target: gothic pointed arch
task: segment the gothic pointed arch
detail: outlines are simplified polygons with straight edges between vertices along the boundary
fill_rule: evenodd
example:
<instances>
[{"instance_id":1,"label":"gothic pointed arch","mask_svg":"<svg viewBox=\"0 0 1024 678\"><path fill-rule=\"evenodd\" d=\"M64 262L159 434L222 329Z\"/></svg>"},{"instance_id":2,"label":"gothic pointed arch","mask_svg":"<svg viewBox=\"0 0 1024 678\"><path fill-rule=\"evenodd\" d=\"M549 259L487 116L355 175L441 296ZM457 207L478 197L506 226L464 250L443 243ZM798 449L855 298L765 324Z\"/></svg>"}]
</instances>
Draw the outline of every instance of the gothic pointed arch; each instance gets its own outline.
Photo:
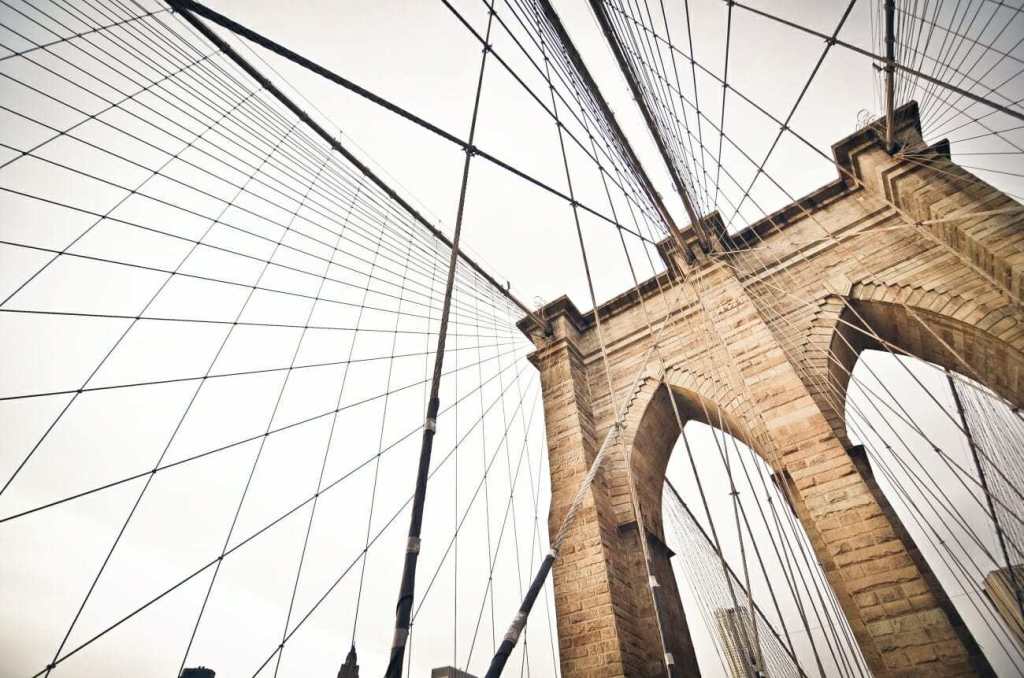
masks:
<instances>
[{"instance_id":1,"label":"gothic pointed arch","mask_svg":"<svg viewBox=\"0 0 1024 678\"><path fill-rule=\"evenodd\" d=\"M751 404L727 384L696 369L675 366L664 374L645 378L631 403L622 440L623 449L630 450L632 473L636 481L640 504L650 531L661 539L662 489L669 460L681 432L676 417L676 409L684 426L688 421L696 421L727 432L763 456L766 462L771 463L758 440L763 438L765 432L756 430L750 416ZM622 507L622 520L632 520L632 508Z\"/></svg>"},{"instance_id":2,"label":"gothic pointed arch","mask_svg":"<svg viewBox=\"0 0 1024 678\"><path fill-rule=\"evenodd\" d=\"M837 436L849 443L841 410L836 413L836 403L843 407L853 370L861 353L866 350L888 351L911 356L972 378L1018 407L1024 405L1024 315L1012 305L997 298L989 303L968 299L958 294L919 286L861 282L852 286L845 300L833 295L823 299L813 320L805 358L817 372L826 376L831 397L819 386L814 394Z\"/></svg>"}]
</instances>

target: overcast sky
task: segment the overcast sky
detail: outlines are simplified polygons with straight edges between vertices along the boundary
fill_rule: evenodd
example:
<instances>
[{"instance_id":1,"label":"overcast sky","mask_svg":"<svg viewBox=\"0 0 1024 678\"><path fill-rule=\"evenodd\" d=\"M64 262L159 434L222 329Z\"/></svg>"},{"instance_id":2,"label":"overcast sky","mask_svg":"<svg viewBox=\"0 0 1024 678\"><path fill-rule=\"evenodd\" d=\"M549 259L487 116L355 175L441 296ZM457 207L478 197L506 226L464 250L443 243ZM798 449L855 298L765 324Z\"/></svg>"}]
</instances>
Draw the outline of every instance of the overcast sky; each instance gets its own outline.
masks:
<instances>
[{"instance_id":1,"label":"overcast sky","mask_svg":"<svg viewBox=\"0 0 1024 678\"><path fill-rule=\"evenodd\" d=\"M286 646L279 675L334 676L354 636L364 675L380 674L388 653L408 515L401 510L412 489L431 344L420 335L400 337L239 328L216 363L215 373L283 367L298 354L300 364L410 354L406 359L298 372L285 388L278 373L209 381L179 432L173 426L196 386L191 383L4 401L0 405L0 478L7 479L41 435L47 440L0 500L0 518L148 468L171 436L170 462L335 408L337 383L344 378L346 404L379 394L396 384L415 384L398 395L343 411L330 429L330 417L268 437L232 545L314 493L322 457L327 459L325 478L353 475L319 501L291 624L331 591ZM547 474L537 373L524 357L532 347L511 328L520 311L463 285L459 290L464 336L454 338L442 406L466 398L440 421L434 463L444 463L430 487L417 595L430 590L413 631L410 675L425 676L431 667L454 663L480 676L546 546ZM467 136L480 58L480 45L440 1L274 3L213 0L211 6L462 138ZM0 678L31 676L50 662L145 479L0 524ZM72 631L66 649L76 646L219 554L260 441L253 441L156 477ZM121 313L121 322L2 314L0 372L4 396L77 388L160 284L154 273L65 258L6 303L5 308ZM565 202L478 158L472 165L464 223L464 246L529 306L567 294L584 311L591 307L571 209ZM448 234L454 223L464 156L458 147L264 51L243 49L322 123ZM211 665L222 676L251 675L280 643L309 516L308 507L225 559L187 663ZM211 578L209 569L55 669L67 676L170 675L176 672ZM483 82L476 145L559 190L565 190L564 168L553 122L492 59ZM730 83L779 117L785 117L823 46L822 41L736 10L730 48ZM203 374L226 329L139 323L90 385L105 385ZM861 111L879 114L873 66L862 56L834 48L791 124L822 150L854 131ZM685 223L680 203L587 1L561 0L555 6L647 171L679 224ZM217 319L242 318L267 323L355 323L355 312L257 295L251 305L234 291L175 280L148 313ZM760 180L733 227L740 227L836 178L835 167L788 139L765 167L786 191ZM4 240L62 249L86 226L85 216L4 191L0 223ZM125 194L60 172L37 158L23 158L0 170L0 185L105 212ZM33 97L11 77L58 91L87 108L98 104L16 57L0 62L0 101L63 127L83 117ZM71 251L171 267L188 249L106 222ZM962 464L970 464L966 448L945 416L892 358L869 359L926 430ZM599 303L632 286L618 236L608 224L586 214L581 220ZM692 0L694 53L712 72L723 68L726 9L721 0ZM527 650L516 655L515 670L541 677L556 674L550 589L531 617ZM726 129L735 142L760 161L778 127L733 96L726 105ZM47 158L132 183L144 175L65 138L39 152ZM832 32L845 2L753 2L822 32ZM5 245L0 252L0 292L5 298L46 260L45 254ZM4 163L47 136L41 126L8 113L0 122ZM1002 676L1012 674L1008 661L948 572L935 566ZM0 9L7 51L27 48L25 35L54 40L25 21L31 5L15 0ZM115 214L122 219L194 229L200 225L133 195ZM569 153L578 200L606 210L599 174L577 150ZM199 253L190 271L254 283L258 267ZM155 168L164 158L92 123L80 131L98 145L133 153ZM873 49L871 1L857 2L840 37ZM709 458L705 483L721 489L726 478L707 427L692 426L691 445ZM543 84L505 32L495 28L495 49L544 97ZM738 564L737 542L726 492L710 497L728 558ZM977 505L953 489L954 501L982 543L994 549L994 537ZM725 676L706 628L692 623L702 668L707 676ZM744 189L756 170L726 143L722 161ZM721 88L704 76L698 85L708 118L719 119ZM693 480L677 453L668 472L688 501L695 500ZM486 5L478 0L452 3L478 31L486 25ZM59 53L116 87L118 79L64 45ZM146 188L205 210L207 202L167 183ZM920 366L914 372L951 408L942 375ZM701 618L685 572L676 571L689 617ZM1005 50L1024 34L1020 18L1006 18ZM1020 169L1015 156L978 158L983 167ZM1018 176L984 173L1009 192L1023 193ZM370 313L358 322L389 327L395 313ZM218 230L218 244L243 250L246 239ZM930 453L930 443L900 428L915 453ZM276 272L275 284L312 293L316 290ZM396 271L409 266L411 248L394 250ZM181 19L164 13L157 20L188 36ZM264 245L251 251L278 262L293 261ZM907 522L924 553L938 563L922 532ZM401 322L408 333L437 326L433 320ZM128 5L81 0L83 12ZM797 631L793 640L808 663L809 641ZM744 190L723 179L722 191L735 200ZM682 35L678 7L670 6L674 35ZM113 126L135 131L130 119L110 115ZM393 442L394 447L376 463L359 464ZM217 191L216 180L190 178L203 190ZM371 285L378 306L397 303ZM752 588L762 602L766 581L758 574ZM74 404L50 433L47 427L73 398ZM457 549L445 550L463 514ZM406 279L390 273L388 285L406 290ZM369 536L381 531L365 560L360 557ZM443 268L443 250L421 260ZM40 7L59 15L64 0ZM1011 83L1004 95L1018 99L1019 83ZM235 210L238 224L258 221ZM513 25L507 4L495 8ZM797 628L791 603L783 614ZM293 211L317 220L306 205ZM653 273L643 257L640 277Z\"/></svg>"}]
</instances>

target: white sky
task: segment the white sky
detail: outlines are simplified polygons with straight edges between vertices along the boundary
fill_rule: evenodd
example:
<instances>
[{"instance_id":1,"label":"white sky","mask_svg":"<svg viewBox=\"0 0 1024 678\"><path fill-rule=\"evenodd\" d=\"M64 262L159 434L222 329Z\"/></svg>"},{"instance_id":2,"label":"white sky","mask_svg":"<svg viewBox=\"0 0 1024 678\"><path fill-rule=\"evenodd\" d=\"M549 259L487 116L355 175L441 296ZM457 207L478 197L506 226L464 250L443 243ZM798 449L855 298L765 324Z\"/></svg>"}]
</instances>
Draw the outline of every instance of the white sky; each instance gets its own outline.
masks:
<instances>
[{"instance_id":1,"label":"white sky","mask_svg":"<svg viewBox=\"0 0 1024 678\"><path fill-rule=\"evenodd\" d=\"M453 457L431 485L418 587L421 596L439 562L441 573L414 631L411 675L427 675L428 668L454 662L480 675L519 602L519 581L528 579L546 541L547 476L536 373L523 357L530 347L511 334L503 339L466 339L450 364L465 371L446 381L444 406L464 394L472 395L440 423L435 462L465 433L456 472ZM393 1L293 3L212 1L211 6L461 137L467 135L480 46L439 1ZM49 662L141 485L142 480L0 525L0 678L30 676ZM217 554L259 442L253 442L157 477L68 641L75 646ZM411 492L419 433L383 457L378 473L368 464L321 500L295 605L301 615L352 562L356 566L287 645L280 675L334 675L350 644L370 496L379 478L372 528L380 530ZM0 502L0 517L150 467L194 387L179 384L87 394L78 400ZM464 226L464 246L529 305L568 294L581 309L590 309L571 211L565 203L479 159L472 166ZM280 642L307 518L296 516L226 559L187 664L207 664L223 676L250 675ZM449 233L454 222L463 157L458 148L307 72L259 52L313 113ZM3 315L2 394L75 388L107 350L124 323ZM210 577L207 571L54 671L68 676L163 675L176 671ZM730 83L784 118L821 48L821 41L737 10L733 17ZM476 145L564 191L565 179L554 126L511 77L492 60L484 84ZM232 544L311 494L330 425L326 419L268 439ZM264 431L282 379L272 374L208 382L168 455L172 461ZM159 283L149 274L65 260L13 300L8 307L137 313ZM823 150L856 129L859 110L877 111L872 65L862 56L834 48L791 125ZM679 223L685 221L666 172L586 1L562 0L556 8L655 184ZM202 373L224 331L218 326L183 329L141 324L93 383L110 384ZM379 674L386 660L408 517L403 512L369 552L356 642L364 675ZM338 419L325 477L335 478L419 425L425 391L418 385L392 399L346 410ZM0 403L0 477L6 479L67 401L61 396ZM85 224L84 218L4 194L0 217L4 239L62 248ZM0 185L62 197L103 212L117 202L121 192L54 175L53 167L29 158L0 171ZM300 345L300 363L429 351L423 337L403 337L395 346L376 336L312 333ZM240 328L216 372L286 366L298 341L295 331ZM617 235L606 223L588 215L581 219L599 302L631 286ZM106 224L75 251L170 266L187 250ZM232 318L243 301L237 291L175 281L152 311L172 315ZM296 372L273 421L278 425L333 408L339 371ZM835 178L834 167L788 140L765 168L791 195L800 196ZM945 419L889 358L872 361L934 437L966 464L966 450ZM725 5L718 0L690 2L696 58L718 73L723 60ZM347 378L345 403L380 393L388 378L404 384L423 379L425 355L399 360L393 375L382 362L360 364ZM732 97L726 109L726 132L759 161L778 128ZM755 2L822 32L830 32L843 9L838 2ZM547 601L538 601L529 636L530 675L553 675ZM48 157L135 181L137 175L70 141L47 146ZM308 303L260 296L245 311L247 319L302 324ZM3 297L44 261L43 255L5 246L0 254ZM570 160L579 201L605 209L597 171L573 150ZM8 114L0 122L5 161L43 132ZM870 49L872 2L857 2L841 38ZM192 262L193 270L253 281L258 269L211 255ZM542 82L499 30L494 46L542 96ZM737 563L728 496L711 497L731 561ZM116 214L126 219L169 221L168 212L133 198ZM693 624L704 675L721 675L711 641ZM726 145L722 162L745 188L755 170ZM768 212L790 201L762 179L752 201ZM708 117L718 120L720 88L704 77L698 86ZM963 496L953 501L992 549L992 532ZM33 100L5 78L0 101L23 110ZM486 19L483 2L452 3L481 31ZM468 509L457 558L443 554L455 522ZM471 495L491 454L499 466L488 475L487 500ZM1017 157L984 156L977 165L1020 171ZM14 59L0 62L0 73L29 78L33 69ZM693 488L677 454L668 472L681 490ZM1010 192L1024 193L1018 177L984 174ZM508 494L515 498L517 529L502 531ZM1009 50L1024 32L1017 17L999 43ZM709 432L696 430L690 442L704 453L714 453ZM492 322L505 333L519 312L502 308ZM495 561L493 604L486 601L488 560ZM318 310L338 325L353 321L351 313ZM219 244L241 249L245 239L219 232ZM4 25L25 23L11 7L2 7ZM937 393L946 394L940 377L918 368ZM277 284L295 290L307 285L275 272ZM711 463L706 482L721 487L721 466ZM990 656L1003 675L1012 675L998 648ZM387 326L394 314L371 314L365 322ZM132 145L92 129L99 143ZM737 224L763 215L750 203ZM953 151L992 150L980 141ZM723 180L723 191L735 199L742 191ZM969 600L953 595L969 622ZM910 444L920 454L931 448L918 438ZM988 635L978 634L986 650L995 647ZM491 402L483 426L471 427ZM1016 81L1003 94L1019 99ZM985 78L996 83L1006 63ZM183 193L162 185L153 192ZM472 361L490 358L478 371Z\"/></svg>"}]
</instances>

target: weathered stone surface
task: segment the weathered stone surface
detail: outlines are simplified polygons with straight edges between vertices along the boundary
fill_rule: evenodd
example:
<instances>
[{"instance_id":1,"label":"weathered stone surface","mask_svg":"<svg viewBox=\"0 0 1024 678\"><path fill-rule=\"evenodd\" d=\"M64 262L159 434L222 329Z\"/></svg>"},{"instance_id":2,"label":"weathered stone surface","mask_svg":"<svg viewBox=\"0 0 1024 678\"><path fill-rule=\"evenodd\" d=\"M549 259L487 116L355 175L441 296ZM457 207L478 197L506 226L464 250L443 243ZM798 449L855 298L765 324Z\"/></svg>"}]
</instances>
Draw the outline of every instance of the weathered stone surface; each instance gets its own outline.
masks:
<instances>
[{"instance_id":1,"label":"weathered stone surface","mask_svg":"<svg viewBox=\"0 0 1024 678\"><path fill-rule=\"evenodd\" d=\"M653 338L635 289L600 307L613 393L608 390L593 313L582 314L565 298L542 309L553 328L531 357L541 374L551 465L552 499L548 528L555 533L619 407L625 407L624 434L612 449L556 562L554 581L563 676L663 675L662 653L630 495L630 470L651 544L662 544L661 494L668 458L679 432L672 400L682 416L724 428L756 450L774 470L849 621L875 676L972 675L988 670L966 630L865 466L850 456L843 409L849 376L861 350L887 346L972 376L1016 404L1024 404L1024 315L1022 309L1024 214L1017 212L924 224L920 223L1012 205L1012 200L950 162L941 145L911 162L886 153L868 128L834 146L841 178L723 243L720 251L683 258L673 240L661 244L670 271L639 285L653 328L671 318L658 343L660 359L641 364ZM650 550L671 626L667 642L680 676L698 672L666 548ZM901 139L920 143L915 105L901 110ZM688 229L682 239L692 249L695 235ZM634 389L638 370L646 370Z\"/></svg>"}]
</instances>

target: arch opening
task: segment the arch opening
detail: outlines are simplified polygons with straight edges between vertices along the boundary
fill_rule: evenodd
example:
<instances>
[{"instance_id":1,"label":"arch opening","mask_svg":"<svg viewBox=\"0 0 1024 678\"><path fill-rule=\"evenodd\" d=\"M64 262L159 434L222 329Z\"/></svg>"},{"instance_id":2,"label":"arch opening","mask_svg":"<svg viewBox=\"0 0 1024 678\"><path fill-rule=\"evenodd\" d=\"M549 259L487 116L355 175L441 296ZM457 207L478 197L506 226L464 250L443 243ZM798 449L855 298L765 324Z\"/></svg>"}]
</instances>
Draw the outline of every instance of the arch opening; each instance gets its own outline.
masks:
<instances>
[{"instance_id":1,"label":"arch opening","mask_svg":"<svg viewBox=\"0 0 1024 678\"><path fill-rule=\"evenodd\" d=\"M675 647L690 646L702 675L748 676L747 670L762 669L772 676L869 676L865 660L826 574L814 554L813 536L805 530L782 476L776 473L754 434L733 409L699 393L698 389L677 384L668 385L661 384L652 392L631 443L631 462L641 507L652 544L652 571L662 587L662 618L667 621L666 643ZM683 641L669 636L682 629L690 636ZM673 398L684 425L681 432L672 405ZM741 401L724 399L735 406Z\"/></svg>"},{"instance_id":2,"label":"arch opening","mask_svg":"<svg viewBox=\"0 0 1024 678\"><path fill-rule=\"evenodd\" d=\"M1024 334L1017 318L1007 312L986 313L956 297L933 294L939 299L940 312L921 307L860 298L854 293L836 319L827 353L827 377L830 384L829 390L839 395L844 407L852 374L861 354L866 350L900 353L960 374L981 384L1015 407L1024 407ZM842 416L835 431L841 440L849 441ZM822 409L837 409L833 405Z\"/></svg>"},{"instance_id":3,"label":"arch opening","mask_svg":"<svg viewBox=\"0 0 1024 678\"><path fill-rule=\"evenodd\" d=\"M858 464L882 507L901 533L918 568L927 579L959 636L970 651L981 654L997 675L1019 675L1024 668L1024 647L1019 608L1012 599L1024 583L1009 576L1008 564L1016 575L1024 553L1024 492L1024 423L1005 400L1014 396L1014 377L982 370L994 355L1013 356L1012 346L996 350L992 343L967 351L978 375L987 375L991 390L953 367L960 363L947 348L919 337L908 339L908 332L895 333L887 331L905 351L942 360L934 361L866 348L858 353L844 406L844 424L852 442L864 451ZM1001 434L980 439L982 427ZM947 322L963 336L964 328Z\"/></svg>"}]
</instances>

